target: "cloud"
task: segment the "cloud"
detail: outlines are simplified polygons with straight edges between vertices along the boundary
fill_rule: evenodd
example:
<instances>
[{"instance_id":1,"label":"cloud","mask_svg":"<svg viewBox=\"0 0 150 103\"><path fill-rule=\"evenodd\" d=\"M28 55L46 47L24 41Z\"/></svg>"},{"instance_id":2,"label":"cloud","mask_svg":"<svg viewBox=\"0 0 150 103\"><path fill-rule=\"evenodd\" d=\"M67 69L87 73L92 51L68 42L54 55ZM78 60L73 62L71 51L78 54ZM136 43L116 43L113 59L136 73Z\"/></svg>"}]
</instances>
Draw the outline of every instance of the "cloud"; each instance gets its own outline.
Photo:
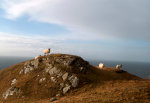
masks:
<instances>
[{"instance_id":1,"label":"cloud","mask_svg":"<svg viewBox=\"0 0 150 103\"><path fill-rule=\"evenodd\" d=\"M14 34L10 34L2 32L0 32L0 55L19 56L34 56L38 55L43 54L43 50L46 48L52 48L52 53L67 53L72 52L72 49L70 47L66 47L64 43L64 40L60 39L52 38L48 36L22 36Z\"/></svg>"},{"instance_id":2,"label":"cloud","mask_svg":"<svg viewBox=\"0 0 150 103\"><path fill-rule=\"evenodd\" d=\"M122 60L139 61L149 61L149 55L148 57L150 50L150 43L147 42L138 44L133 42L129 43L127 43L124 41L118 43L117 41L116 43L110 42L109 43L98 41L94 42L90 42L87 40L79 40L73 39L68 41L67 38L69 38L67 35L66 38L60 39L60 37L54 36L53 37L49 36L37 36L39 35L33 36L22 36L14 34L10 34L2 32L0 32L0 56L21 56L28 57L40 55L43 55L43 49L47 48L51 48L52 49L52 53L61 53L72 54L82 56L82 57L87 59L88 60L92 59L99 60L119 60L124 61Z\"/></svg>"},{"instance_id":3,"label":"cloud","mask_svg":"<svg viewBox=\"0 0 150 103\"><path fill-rule=\"evenodd\" d=\"M29 56L33 55L33 56L41 54L44 48L52 48L53 52L75 54L93 58L120 60L129 60L148 61L149 59L148 57L150 49L149 42L150 44L150 11L150 0L1 0L0 8L2 8L5 12L5 18L14 20L25 16L34 21L50 23L57 24L63 26L70 31L69 33L60 35L50 35L44 36L35 34L31 36L23 35L8 34L0 31L0 55L8 55Z\"/></svg>"},{"instance_id":4,"label":"cloud","mask_svg":"<svg viewBox=\"0 0 150 103\"><path fill-rule=\"evenodd\" d=\"M24 15L28 15L30 20L34 20L42 22L46 22L53 23L65 26L68 29L80 34L84 34L84 35L88 34L99 39L126 39L141 40L145 40L150 41L150 18L150 11L149 13L150 7L150 1L148 0L10 0L3 0L2 4L2 8L5 10L6 14L5 16L8 18L13 19L24 16Z\"/></svg>"}]
</instances>

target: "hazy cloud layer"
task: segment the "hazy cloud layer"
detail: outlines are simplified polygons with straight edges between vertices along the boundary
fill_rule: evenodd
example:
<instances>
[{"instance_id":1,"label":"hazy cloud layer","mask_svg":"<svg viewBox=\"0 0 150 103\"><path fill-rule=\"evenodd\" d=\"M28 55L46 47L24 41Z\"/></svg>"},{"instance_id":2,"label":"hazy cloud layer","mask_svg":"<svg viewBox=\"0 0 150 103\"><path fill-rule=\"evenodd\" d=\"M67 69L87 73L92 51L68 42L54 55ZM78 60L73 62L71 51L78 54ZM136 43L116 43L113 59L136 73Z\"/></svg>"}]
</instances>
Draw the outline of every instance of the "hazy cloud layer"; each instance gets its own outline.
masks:
<instances>
[{"instance_id":1,"label":"hazy cloud layer","mask_svg":"<svg viewBox=\"0 0 150 103\"><path fill-rule=\"evenodd\" d=\"M41 55L39 54L43 55L43 50L46 48L50 48L48 47L52 48L52 53L67 53L72 52L72 49L68 47L65 46L63 42L65 42L61 39L58 39L47 36L22 36L13 34L9 34L1 32L0 33L0 54L12 56L32 56Z\"/></svg>"},{"instance_id":2,"label":"hazy cloud layer","mask_svg":"<svg viewBox=\"0 0 150 103\"><path fill-rule=\"evenodd\" d=\"M87 60L91 59L108 60L112 60L131 61L149 61L150 43L146 42L147 43L142 43L142 42L139 44L133 42L127 43L125 41L119 42L121 43L115 42L117 43L111 42L108 43L104 42L100 42L96 43L90 42L86 40L80 40L76 41L76 39L72 39L71 41L67 41L67 38L61 39L57 39L61 37L59 37L39 36L23 36L12 34L11 34L0 32L0 55L7 56L26 56L24 57L32 56L43 55L43 49L48 48L52 48L52 53L67 53L81 56L87 59Z\"/></svg>"},{"instance_id":3,"label":"hazy cloud layer","mask_svg":"<svg viewBox=\"0 0 150 103\"><path fill-rule=\"evenodd\" d=\"M150 41L150 11L149 13L150 7L150 1L148 0L4 0L0 3L2 4L2 8L5 10L6 14L5 16L8 18L13 19L26 15L28 15L30 20L36 20L42 22L56 23L57 24L62 25L69 29L69 30L76 31L81 34L89 34L93 36L98 36L99 39L108 39L106 38L116 39L120 38L123 39L144 40Z\"/></svg>"}]
</instances>

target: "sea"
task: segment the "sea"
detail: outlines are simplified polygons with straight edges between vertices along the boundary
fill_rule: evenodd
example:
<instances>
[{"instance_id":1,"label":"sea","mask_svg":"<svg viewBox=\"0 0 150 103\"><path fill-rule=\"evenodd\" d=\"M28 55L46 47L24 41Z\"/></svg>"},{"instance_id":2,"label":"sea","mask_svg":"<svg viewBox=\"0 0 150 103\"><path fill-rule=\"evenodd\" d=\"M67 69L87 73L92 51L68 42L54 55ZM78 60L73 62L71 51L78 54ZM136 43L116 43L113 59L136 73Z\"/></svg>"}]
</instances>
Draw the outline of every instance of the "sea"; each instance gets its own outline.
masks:
<instances>
[{"instance_id":1,"label":"sea","mask_svg":"<svg viewBox=\"0 0 150 103\"><path fill-rule=\"evenodd\" d=\"M110 67L114 67L118 64L122 64L123 66L123 68L122 69L126 71L142 78L146 78L144 79L148 78L148 77L150 74L150 61L149 63L147 62L137 62L121 61L114 61L102 60L104 61L98 60L86 60L90 62L89 63L95 66L98 66L99 63L102 62L107 66ZM32 59L32 57L12 57L0 56L0 69L3 69L13 65L27 60Z\"/></svg>"},{"instance_id":2,"label":"sea","mask_svg":"<svg viewBox=\"0 0 150 103\"><path fill-rule=\"evenodd\" d=\"M0 69L3 69L11 66L18 63L31 59L33 57L14 57L4 56L0 56Z\"/></svg>"}]
</instances>

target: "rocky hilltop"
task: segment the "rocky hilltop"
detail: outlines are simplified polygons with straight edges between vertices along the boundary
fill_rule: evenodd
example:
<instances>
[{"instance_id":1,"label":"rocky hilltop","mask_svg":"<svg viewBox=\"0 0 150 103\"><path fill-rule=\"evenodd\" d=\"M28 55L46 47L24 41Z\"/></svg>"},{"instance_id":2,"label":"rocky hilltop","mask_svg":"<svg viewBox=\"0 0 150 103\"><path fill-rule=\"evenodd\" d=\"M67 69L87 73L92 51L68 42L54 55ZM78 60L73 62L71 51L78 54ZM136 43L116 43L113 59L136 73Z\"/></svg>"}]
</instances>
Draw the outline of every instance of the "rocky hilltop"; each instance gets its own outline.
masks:
<instances>
[{"instance_id":1,"label":"rocky hilltop","mask_svg":"<svg viewBox=\"0 0 150 103\"><path fill-rule=\"evenodd\" d=\"M112 86L113 83L121 83L121 81L126 81L127 83L132 80L135 85L136 81L140 81L137 83L142 84L139 82L144 82L146 86L149 82L148 80L144 80L138 77L121 70L119 72L118 70L114 71L101 70L91 65L80 57L78 56L63 54L50 54L52 55L42 56L38 57L38 58L23 62L12 66L6 69L0 71L0 93L1 97L0 98L0 102L13 103L22 103L35 102L35 101L39 103L58 102L63 103L83 103L85 102L81 100L80 102L73 99L74 98L71 99L75 102L69 101L68 102L69 98L63 101L63 97L64 98L71 95L72 96L78 95L83 93L86 91L88 95L87 91L93 89L93 91L97 89L97 88L101 88L105 85L107 84L107 88ZM97 103L99 103L95 97L95 101L91 102L87 97L87 102L84 103ZM146 89L148 94L149 93L149 89L147 89L148 87ZM109 83L110 81L110 86L106 83ZM141 90L145 90L143 87Z\"/></svg>"}]
</instances>

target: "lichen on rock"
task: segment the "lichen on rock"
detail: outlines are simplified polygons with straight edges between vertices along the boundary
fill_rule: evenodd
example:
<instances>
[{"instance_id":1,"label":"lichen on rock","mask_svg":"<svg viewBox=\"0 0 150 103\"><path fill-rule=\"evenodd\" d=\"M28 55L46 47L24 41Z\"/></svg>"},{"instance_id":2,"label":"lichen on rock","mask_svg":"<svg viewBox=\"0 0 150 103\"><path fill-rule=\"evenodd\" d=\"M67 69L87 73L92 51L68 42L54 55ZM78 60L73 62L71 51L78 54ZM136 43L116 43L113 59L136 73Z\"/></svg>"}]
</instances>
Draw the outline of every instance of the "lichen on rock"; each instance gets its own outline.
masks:
<instances>
[{"instance_id":1,"label":"lichen on rock","mask_svg":"<svg viewBox=\"0 0 150 103\"><path fill-rule=\"evenodd\" d=\"M66 81L68 77L68 72L66 72L62 77L63 80Z\"/></svg>"},{"instance_id":2,"label":"lichen on rock","mask_svg":"<svg viewBox=\"0 0 150 103\"><path fill-rule=\"evenodd\" d=\"M69 86L67 83L63 89L63 94L66 94L71 88L70 84Z\"/></svg>"},{"instance_id":3,"label":"lichen on rock","mask_svg":"<svg viewBox=\"0 0 150 103\"><path fill-rule=\"evenodd\" d=\"M39 83L41 83L46 80L45 76L43 79L42 77L39 81Z\"/></svg>"},{"instance_id":4,"label":"lichen on rock","mask_svg":"<svg viewBox=\"0 0 150 103\"><path fill-rule=\"evenodd\" d=\"M19 73L20 74L24 73L25 74L26 74L38 68L39 64L39 59L33 59L35 60L28 61L24 63L24 66Z\"/></svg>"},{"instance_id":5,"label":"lichen on rock","mask_svg":"<svg viewBox=\"0 0 150 103\"><path fill-rule=\"evenodd\" d=\"M11 83L11 85L15 84L17 81L17 79L13 79Z\"/></svg>"},{"instance_id":6,"label":"lichen on rock","mask_svg":"<svg viewBox=\"0 0 150 103\"><path fill-rule=\"evenodd\" d=\"M16 87L11 87L7 89L6 92L3 93L2 96L4 99L7 99L7 97L12 95L17 94L20 92L20 89Z\"/></svg>"},{"instance_id":7,"label":"lichen on rock","mask_svg":"<svg viewBox=\"0 0 150 103\"><path fill-rule=\"evenodd\" d=\"M49 70L49 74L52 75L56 75L60 73L61 72L60 69L59 69L55 67L53 67L53 68Z\"/></svg>"},{"instance_id":8,"label":"lichen on rock","mask_svg":"<svg viewBox=\"0 0 150 103\"><path fill-rule=\"evenodd\" d=\"M62 90L63 86L64 88L64 83L60 83L60 89L58 90Z\"/></svg>"},{"instance_id":9,"label":"lichen on rock","mask_svg":"<svg viewBox=\"0 0 150 103\"><path fill-rule=\"evenodd\" d=\"M51 77L51 81L55 83L57 82L55 77Z\"/></svg>"},{"instance_id":10,"label":"lichen on rock","mask_svg":"<svg viewBox=\"0 0 150 103\"><path fill-rule=\"evenodd\" d=\"M58 99L55 98L57 97L52 97L50 100L50 102L52 102Z\"/></svg>"},{"instance_id":11,"label":"lichen on rock","mask_svg":"<svg viewBox=\"0 0 150 103\"><path fill-rule=\"evenodd\" d=\"M70 82L72 85L72 87L77 87L79 83L79 78L76 76L73 75L68 78Z\"/></svg>"}]
</instances>

